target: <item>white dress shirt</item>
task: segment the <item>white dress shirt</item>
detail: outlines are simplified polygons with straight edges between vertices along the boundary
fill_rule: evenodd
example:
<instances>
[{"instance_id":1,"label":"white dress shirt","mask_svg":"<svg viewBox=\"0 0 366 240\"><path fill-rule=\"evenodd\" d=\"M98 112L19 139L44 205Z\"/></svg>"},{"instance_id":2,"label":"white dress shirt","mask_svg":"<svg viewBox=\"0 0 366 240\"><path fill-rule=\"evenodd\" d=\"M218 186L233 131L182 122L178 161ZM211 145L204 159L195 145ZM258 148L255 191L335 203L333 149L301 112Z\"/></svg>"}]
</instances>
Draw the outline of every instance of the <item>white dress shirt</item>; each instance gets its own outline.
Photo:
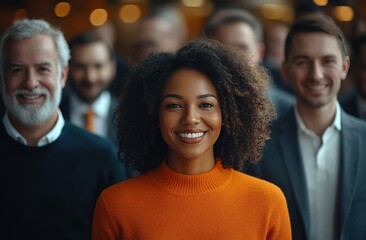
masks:
<instances>
[{"instance_id":1,"label":"white dress shirt","mask_svg":"<svg viewBox=\"0 0 366 240\"><path fill-rule=\"evenodd\" d=\"M325 130L324 134L320 137L312 131L307 128L301 118L297 108L295 108L296 119L299 127L298 134L301 155L305 172L309 202L310 214L310 240L316 240L335 239L337 231L336 226L337 222L338 186L340 159L340 149L341 111L340 107L337 101L336 114L333 123Z\"/></svg>"},{"instance_id":2,"label":"white dress shirt","mask_svg":"<svg viewBox=\"0 0 366 240\"><path fill-rule=\"evenodd\" d=\"M54 127L45 135L38 141L37 146L38 147L44 146L49 144L57 140L61 134L63 128L65 124L65 123L64 119L60 110L58 110L58 116L57 121ZM3 123L6 131L10 136L12 138L19 143L24 145L28 145L27 141L26 140L14 127L11 123L7 113L6 113L3 119Z\"/></svg>"},{"instance_id":3,"label":"white dress shirt","mask_svg":"<svg viewBox=\"0 0 366 240\"><path fill-rule=\"evenodd\" d=\"M108 91L104 91L91 105L89 105L82 101L73 93L70 96L70 122L84 129L84 116L87 111L92 110L95 114L95 120L94 124L95 128L95 132L94 133L103 137L107 137L108 131L108 126L111 124L109 118L109 113L111 102L111 95Z\"/></svg>"}]
</instances>

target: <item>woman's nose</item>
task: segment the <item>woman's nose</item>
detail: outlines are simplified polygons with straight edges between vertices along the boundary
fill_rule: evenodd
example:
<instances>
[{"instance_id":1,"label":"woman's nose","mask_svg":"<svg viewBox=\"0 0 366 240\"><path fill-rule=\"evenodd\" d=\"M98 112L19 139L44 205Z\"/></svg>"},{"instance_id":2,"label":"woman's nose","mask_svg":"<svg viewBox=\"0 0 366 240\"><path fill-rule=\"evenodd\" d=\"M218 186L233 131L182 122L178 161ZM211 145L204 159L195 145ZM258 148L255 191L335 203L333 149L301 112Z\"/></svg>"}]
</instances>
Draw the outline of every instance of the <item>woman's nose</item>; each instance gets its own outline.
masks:
<instances>
[{"instance_id":1,"label":"woman's nose","mask_svg":"<svg viewBox=\"0 0 366 240\"><path fill-rule=\"evenodd\" d=\"M190 107L186 109L184 115L182 119L182 124L187 125L193 125L198 123L200 119L199 114L196 108L194 107Z\"/></svg>"}]
</instances>

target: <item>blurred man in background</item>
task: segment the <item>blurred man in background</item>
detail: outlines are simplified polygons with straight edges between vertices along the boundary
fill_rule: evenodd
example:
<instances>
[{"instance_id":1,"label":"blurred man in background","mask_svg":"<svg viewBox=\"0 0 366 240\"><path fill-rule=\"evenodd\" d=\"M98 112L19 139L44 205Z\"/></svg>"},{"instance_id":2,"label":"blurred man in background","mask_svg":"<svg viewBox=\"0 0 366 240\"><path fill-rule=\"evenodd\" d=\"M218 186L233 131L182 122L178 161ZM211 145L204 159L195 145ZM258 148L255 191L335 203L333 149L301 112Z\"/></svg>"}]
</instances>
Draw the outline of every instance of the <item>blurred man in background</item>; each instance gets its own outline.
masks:
<instances>
[{"instance_id":1,"label":"blurred man in background","mask_svg":"<svg viewBox=\"0 0 366 240\"><path fill-rule=\"evenodd\" d=\"M366 121L366 33L358 36L354 41L352 46L353 48L353 60L352 77L355 89L355 93L351 96L343 99L341 103L345 111L354 116L362 119Z\"/></svg>"},{"instance_id":2,"label":"blurred man in background","mask_svg":"<svg viewBox=\"0 0 366 240\"><path fill-rule=\"evenodd\" d=\"M174 52L184 44L186 40L186 24L180 12L172 6L160 6L152 9L148 15L141 19L137 26L133 47L133 57L135 61L139 61L143 59L151 53L170 52Z\"/></svg>"},{"instance_id":3,"label":"blurred man in background","mask_svg":"<svg viewBox=\"0 0 366 240\"><path fill-rule=\"evenodd\" d=\"M124 81L129 71L129 66L127 60L123 56L116 52L115 47L117 38L116 34L116 30L114 27L112 22L107 22L102 25L93 27L90 31L90 33L100 38L105 41L112 50L116 64L116 72L114 77L109 86L109 90L113 96L118 97L120 93L124 87L125 81Z\"/></svg>"},{"instance_id":4,"label":"blurred man in background","mask_svg":"<svg viewBox=\"0 0 366 240\"><path fill-rule=\"evenodd\" d=\"M248 52L251 56L251 63L261 65L265 49L265 46L263 42L263 36L262 27L259 21L251 14L245 10L234 8L225 9L219 10L207 21L204 32L207 36L211 37L225 44L235 46L240 50ZM271 100L275 106L278 116L285 114L294 105L294 97L288 93L280 89L273 84L271 84L268 91Z\"/></svg>"},{"instance_id":5,"label":"blurred man in background","mask_svg":"<svg viewBox=\"0 0 366 240\"><path fill-rule=\"evenodd\" d=\"M69 44L71 52L70 68L69 73L69 91L65 93L61 105L61 109L66 119L78 126L86 129L96 134L109 139L113 142L115 141L114 129L112 124L113 112L118 100L112 95L108 89L116 74L116 63L112 49L104 40L99 37L89 33L82 33L71 40Z\"/></svg>"}]
</instances>

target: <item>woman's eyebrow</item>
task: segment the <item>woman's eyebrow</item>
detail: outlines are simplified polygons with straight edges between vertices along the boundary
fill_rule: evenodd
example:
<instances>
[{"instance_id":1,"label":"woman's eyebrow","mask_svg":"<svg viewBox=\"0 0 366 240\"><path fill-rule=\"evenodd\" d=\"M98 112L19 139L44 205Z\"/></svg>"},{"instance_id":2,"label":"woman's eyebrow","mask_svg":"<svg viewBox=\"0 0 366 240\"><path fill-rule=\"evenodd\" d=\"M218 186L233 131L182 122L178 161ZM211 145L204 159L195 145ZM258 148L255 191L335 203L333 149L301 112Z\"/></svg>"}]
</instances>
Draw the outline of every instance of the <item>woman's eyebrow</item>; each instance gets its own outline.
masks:
<instances>
[{"instance_id":1,"label":"woman's eyebrow","mask_svg":"<svg viewBox=\"0 0 366 240\"><path fill-rule=\"evenodd\" d=\"M198 100L199 99L205 98L212 97L217 99L217 97L213 94L208 93L210 94L205 94L197 96Z\"/></svg>"},{"instance_id":2,"label":"woman's eyebrow","mask_svg":"<svg viewBox=\"0 0 366 240\"><path fill-rule=\"evenodd\" d=\"M175 94L168 94L164 96L161 100L163 100L167 98L172 98L183 99L183 97L179 95Z\"/></svg>"},{"instance_id":3,"label":"woman's eyebrow","mask_svg":"<svg viewBox=\"0 0 366 240\"><path fill-rule=\"evenodd\" d=\"M168 94L164 96L161 100L163 100L167 98L170 98L183 99L183 97L177 94ZM204 94L197 96L197 99L200 99L212 97L217 99L217 97L213 94L207 93L209 94Z\"/></svg>"}]
</instances>

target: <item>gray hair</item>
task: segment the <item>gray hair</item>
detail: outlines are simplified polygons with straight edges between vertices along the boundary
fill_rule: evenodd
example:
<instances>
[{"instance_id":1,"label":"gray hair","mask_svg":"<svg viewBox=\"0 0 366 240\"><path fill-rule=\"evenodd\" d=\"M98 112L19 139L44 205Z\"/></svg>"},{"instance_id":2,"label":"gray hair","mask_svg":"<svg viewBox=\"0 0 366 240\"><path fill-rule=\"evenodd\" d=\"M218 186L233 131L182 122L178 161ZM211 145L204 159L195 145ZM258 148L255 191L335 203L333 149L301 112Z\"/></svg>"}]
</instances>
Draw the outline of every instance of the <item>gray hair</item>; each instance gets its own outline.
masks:
<instances>
[{"instance_id":1,"label":"gray hair","mask_svg":"<svg viewBox=\"0 0 366 240\"><path fill-rule=\"evenodd\" d=\"M19 40L27 38L33 37L39 34L43 34L51 37L55 43L58 55L59 64L59 70L63 67L67 65L70 58L70 50L62 32L44 20L40 19L25 19L21 20L14 21L13 25L6 30L1 37L0 42L0 69L1 79L4 75L3 69L4 65L5 45L9 40Z\"/></svg>"}]
</instances>

